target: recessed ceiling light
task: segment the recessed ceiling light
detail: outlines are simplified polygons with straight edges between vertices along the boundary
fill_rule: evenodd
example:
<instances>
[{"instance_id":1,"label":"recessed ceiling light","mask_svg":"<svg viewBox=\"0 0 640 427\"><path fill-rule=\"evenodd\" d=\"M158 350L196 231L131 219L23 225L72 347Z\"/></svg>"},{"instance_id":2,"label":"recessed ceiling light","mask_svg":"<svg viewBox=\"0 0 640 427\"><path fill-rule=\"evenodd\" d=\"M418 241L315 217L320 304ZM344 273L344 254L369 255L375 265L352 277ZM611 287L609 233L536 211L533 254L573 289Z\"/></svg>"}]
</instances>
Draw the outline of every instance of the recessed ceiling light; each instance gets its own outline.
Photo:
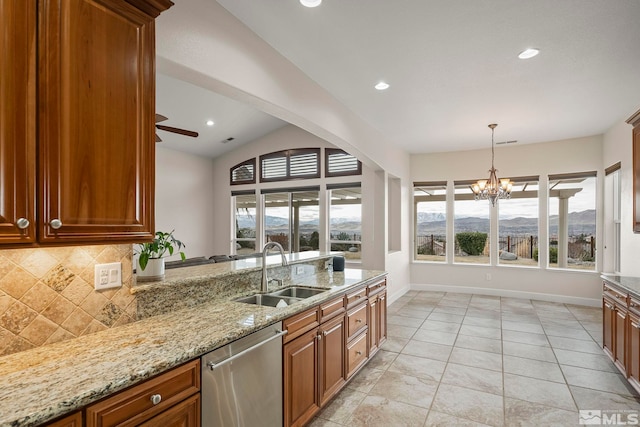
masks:
<instances>
[{"instance_id":1,"label":"recessed ceiling light","mask_svg":"<svg viewBox=\"0 0 640 427\"><path fill-rule=\"evenodd\" d=\"M520 53L517 58L524 59L529 59L539 54L539 49L533 48L528 48Z\"/></svg>"},{"instance_id":2,"label":"recessed ceiling light","mask_svg":"<svg viewBox=\"0 0 640 427\"><path fill-rule=\"evenodd\" d=\"M389 88L390 86L389 84L383 81L379 81L374 87L378 90L385 90Z\"/></svg>"},{"instance_id":3,"label":"recessed ceiling light","mask_svg":"<svg viewBox=\"0 0 640 427\"><path fill-rule=\"evenodd\" d=\"M207 120L206 123L207 126L213 126L215 124L213 120Z\"/></svg>"},{"instance_id":4,"label":"recessed ceiling light","mask_svg":"<svg viewBox=\"0 0 640 427\"><path fill-rule=\"evenodd\" d=\"M322 0L300 0L300 2L303 6L311 8L319 6L322 2Z\"/></svg>"}]
</instances>

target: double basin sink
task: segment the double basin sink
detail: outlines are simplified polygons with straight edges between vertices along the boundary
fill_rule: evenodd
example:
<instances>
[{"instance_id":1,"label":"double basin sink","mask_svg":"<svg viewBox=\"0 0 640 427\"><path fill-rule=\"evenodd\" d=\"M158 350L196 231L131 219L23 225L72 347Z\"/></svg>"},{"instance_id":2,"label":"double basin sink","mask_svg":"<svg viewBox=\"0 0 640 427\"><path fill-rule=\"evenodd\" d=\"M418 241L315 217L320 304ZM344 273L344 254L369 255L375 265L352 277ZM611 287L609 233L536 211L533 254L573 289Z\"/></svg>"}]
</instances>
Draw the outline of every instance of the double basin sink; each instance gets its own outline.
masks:
<instances>
[{"instance_id":1,"label":"double basin sink","mask_svg":"<svg viewBox=\"0 0 640 427\"><path fill-rule=\"evenodd\" d=\"M328 289L297 286L292 286L287 288L264 294L256 294L235 299L233 301L251 304L276 307L286 306L302 300L328 291Z\"/></svg>"}]
</instances>

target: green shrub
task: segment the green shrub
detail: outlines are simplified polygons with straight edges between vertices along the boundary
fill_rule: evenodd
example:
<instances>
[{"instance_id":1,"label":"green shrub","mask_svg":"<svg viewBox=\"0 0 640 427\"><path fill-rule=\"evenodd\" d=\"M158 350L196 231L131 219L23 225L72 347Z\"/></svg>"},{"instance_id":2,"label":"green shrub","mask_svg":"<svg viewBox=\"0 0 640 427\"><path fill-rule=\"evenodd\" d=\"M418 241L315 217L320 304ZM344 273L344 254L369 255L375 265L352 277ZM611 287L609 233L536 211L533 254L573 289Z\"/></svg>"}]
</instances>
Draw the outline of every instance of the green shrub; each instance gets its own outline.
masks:
<instances>
[{"instance_id":1,"label":"green shrub","mask_svg":"<svg viewBox=\"0 0 640 427\"><path fill-rule=\"evenodd\" d=\"M558 251L556 247L550 247L549 250L549 263L553 264L558 262ZM533 259L538 262L538 248L535 248L533 252Z\"/></svg>"},{"instance_id":2,"label":"green shrub","mask_svg":"<svg viewBox=\"0 0 640 427\"><path fill-rule=\"evenodd\" d=\"M487 233L473 232L462 232L456 234L456 239L461 250L470 255L481 255L484 250L487 238Z\"/></svg>"}]
</instances>

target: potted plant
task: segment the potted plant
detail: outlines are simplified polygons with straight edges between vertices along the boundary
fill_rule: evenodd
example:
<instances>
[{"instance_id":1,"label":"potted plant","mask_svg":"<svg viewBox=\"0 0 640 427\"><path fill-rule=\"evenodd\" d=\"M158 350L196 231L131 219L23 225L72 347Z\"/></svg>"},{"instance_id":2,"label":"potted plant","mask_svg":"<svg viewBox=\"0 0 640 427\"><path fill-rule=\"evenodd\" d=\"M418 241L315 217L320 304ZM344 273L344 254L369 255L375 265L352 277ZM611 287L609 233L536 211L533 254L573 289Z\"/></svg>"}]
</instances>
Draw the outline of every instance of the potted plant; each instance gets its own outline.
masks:
<instances>
[{"instance_id":1,"label":"potted plant","mask_svg":"<svg viewBox=\"0 0 640 427\"><path fill-rule=\"evenodd\" d=\"M186 246L173 236L174 229L170 232L156 231L153 242L139 244L136 253L139 254L136 272L138 281L154 281L163 279L165 270L164 257L167 252L169 256L174 254L177 250L183 261L186 259L185 253L179 250Z\"/></svg>"}]
</instances>

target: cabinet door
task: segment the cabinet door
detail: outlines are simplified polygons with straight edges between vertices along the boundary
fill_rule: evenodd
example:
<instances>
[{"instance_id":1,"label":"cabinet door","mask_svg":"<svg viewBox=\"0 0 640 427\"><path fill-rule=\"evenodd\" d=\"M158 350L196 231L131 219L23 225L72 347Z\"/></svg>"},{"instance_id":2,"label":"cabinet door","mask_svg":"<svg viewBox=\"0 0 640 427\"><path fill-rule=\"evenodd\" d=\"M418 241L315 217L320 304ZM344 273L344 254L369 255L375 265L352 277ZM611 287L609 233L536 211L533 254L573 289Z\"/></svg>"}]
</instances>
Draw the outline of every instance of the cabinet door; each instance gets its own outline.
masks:
<instances>
[{"instance_id":1,"label":"cabinet door","mask_svg":"<svg viewBox=\"0 0 640 427\"><path fill-rule=\"evenodd\" d=\"M615 323L614 328L615 332L614 341L615 350L614 355L614 362L624 374L626 371L626 359L627 331L627 311L621 307L616 305L614 309L615 311Z\"/></svg>"},{"instance_id":2,"label":"cabinet door","mask_svg":"<svg viewBox=\"0 0 640 427\"><path fill-rule=\"evenodd\" d=\"M635 381L636 387L640 386L640 318L636 315L629 313L629 341L627 350L628 354L627 372L632 382Z\"/></svg>"},{"instance_id":3,"label":"cabinet door","mask_svg":"<svg viewBox=\"0 0 640 427\"><path fill-rule=\"evenodd\" d=\"M200 392L166 410L153 418L139 425L139 427L200 427L201 424L200 419Z\"/></svg>"},{"instance_id":4,"label":"cabinet door","mask_svg":"<svg viewBox=\"0 0 640 427\"><path fill-rule=\"evenodd\" d=\"M615 315L613 303L603 298L603 345L604 349L610 356L613 360L614 349L613 345L614 327L614 317Z\"/></svg>"},{"instance_id":5,"label":"cabinet door","mask_svg":"<svg viewBox=\"0 0 640 427\"><path fill-rule=\"evenodd\" d=\"M369 329L369 353L370 357L377 352L378 348L379 332L379 323L378 300L378 296L369 296L369 319L368 323Z\"/></svg>"},{"instance_id":6,"label":"cabinet door","mask_svg":"<svg viewBox=\"0 0 640 427\"><path fill-rule=\"evenodd\" d=\"M633 229L634 233L640 233L640 121L634 122L632 147L633 159ZM636 120L638 120L638 115L636 112Z\"/></svg>"},{"instance_id":7,"label":"cabinet door","mask_svg":"<svg viewBox=\"0 0 640 427\"><path fill-rule=\"evenodd\" d=\"M318 365L319 365L320 406L322 406L341 389L345 382L345 316L340 316L321 325L320 330L319 352L320 352Z\"/></svg>"},{"instance_id":8,"label":"cabinet door","mask_svg":"<svg viewBox=\"0 0 640 427\"><path fill-rule=\"evenodd\" d=\"M318 329L316 328L295 339L284 345L283 351L284 363L284 426L301 426L308 422L319 409L318 382L318 367L317 363L318 355Z\"/></svg>"},{"instance_id":9,"label":"cabinet door","mask_svg":"<svg viewBox=\"0 0 640 427\"><path fill-rule=\"evenodd\" d=\"M38 165L39 239L42 243L125 242L149 240L153 237L155 152L154 130L155 94L155 54L153 18L123 0L39 0L39 65L38 69L39 101Z\"/></svg>"},{"instance_id":10,"label":"cabinet door","mask_svg":"<svg viewBox=\"0 0 640 427\"><path fill-rule=\"evenodd\" d=\"M45 427L82 427L82 412L77 412L73 414L66 416L63 418L53 422L45 424Z\"/></svg>"},{"instance_id":11,"label":"cabinet door","mask_svg":"<svg viewBox=\"0 0 640 427\"><path fill-rule=\"evenodd\" d=\"M385 342L387 338L387 316L386 295L386 291L379 295L378 300L378 314L379 318L378 329L378 346Z\"/></svg>"},{"instance_id":12,"label":"cabinet door","mask_svg":"<svg viewBox=\"0 0 640 427\"><path fill-rule=\"evenodd\" d=\"M0 34L0 118L0 243L29 243L35 241L35 183L36 81L35 77L36 63L36 3L31 0L2 0L0 4L0 19L2 30Z\"/></svg>"}]
</instances>

